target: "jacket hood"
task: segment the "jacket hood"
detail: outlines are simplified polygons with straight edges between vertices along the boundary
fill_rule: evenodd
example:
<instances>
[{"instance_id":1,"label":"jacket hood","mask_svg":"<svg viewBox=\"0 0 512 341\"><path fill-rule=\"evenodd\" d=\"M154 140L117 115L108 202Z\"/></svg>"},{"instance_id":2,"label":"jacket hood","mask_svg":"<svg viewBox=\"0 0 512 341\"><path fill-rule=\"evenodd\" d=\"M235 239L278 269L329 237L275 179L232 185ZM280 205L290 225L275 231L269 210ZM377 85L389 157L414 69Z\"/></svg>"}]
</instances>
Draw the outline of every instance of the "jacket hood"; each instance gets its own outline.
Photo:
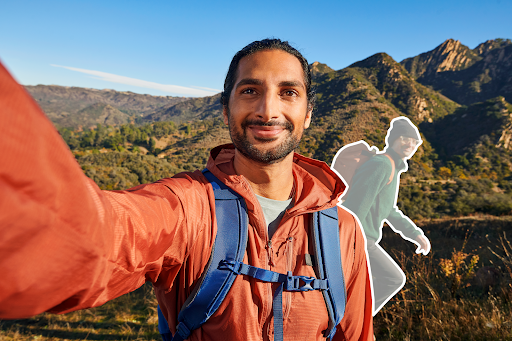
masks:
<instances>
[{"instance_id":1,"label":"jacket hood","mask_svg":"<svg viewBox=\"0 0 512 341\"><path fill-rule=\"evenodd\" d=\"M292 169L296 187L294 200L295 204L293 208L288 211L290 215L302 214L325 209L335 206L338 202L338 198L345 190L345 186L342 181L330 168L325 162L313 159L294 153L293 165ZM207 167L212 173L229 187L244 197L250 210L257 200L249 184L243 175L237 175L234 170L233 161L235 154L235 148L233 144L227 144L216 147L211 150L208 162Z\"/></svg>"}]
</instances>

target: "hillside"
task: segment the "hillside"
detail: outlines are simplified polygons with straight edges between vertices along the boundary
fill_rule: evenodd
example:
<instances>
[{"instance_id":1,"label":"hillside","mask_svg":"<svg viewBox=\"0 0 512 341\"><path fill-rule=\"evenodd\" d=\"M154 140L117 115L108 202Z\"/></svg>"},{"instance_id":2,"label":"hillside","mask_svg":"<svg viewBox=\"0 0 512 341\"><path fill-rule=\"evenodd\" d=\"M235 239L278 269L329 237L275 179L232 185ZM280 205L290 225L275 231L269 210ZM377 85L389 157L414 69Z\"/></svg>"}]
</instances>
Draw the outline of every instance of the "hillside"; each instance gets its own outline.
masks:
<instances>
[{"instance_id":1,"label":"hillside","mask_svg":"<svg viewBox=\"0 0 512 341\"><path fill-rule=\"evenodd\" d=\"M220 103L220 94L208 97L188 99L179 103L165 106L157 110L143 119L144 122L167 121L172 121L179 124L183 122L213 118L222 116L222 109Z\"/></svg>"},{"instance_id":2,"label":"hillside","mask_svg":"<svg viewBox=\"0 0 512 341\"><path fill-rule=\"evenodd\" d=\"M98 123L105 124L117 124L126 123L154 112L161 107L175 104L190 99L186 97L156 96L146 95L129 92L120 92L106 89L102 90L73 87L67 87L51 85L39 85L35 86L25 86L28 91L55 125L63 127L69 127L76 128L80 125L85 127L94 126ZM110 113L98 114L98 107L109 106ZM112 114L118 118L113 120Z\"/></svg>"},{"instance_id":3,"label":"hillside","mask_svg":"<svg viewBox=\"0 0 512 341\"><path fill-rule=\"evenodd\" d=\"M327 66L317 69L314 75L313 82L317 92L317 101L313 116L313 124L305 133L305 137L299 147L299 152L330 163L337 150L346 144L364 139L371 145L376 145L380 149L384 148L384 140L391 119L401 115L407 116L417 124L424 121L430 121L451 114L459 105L438 93L416 82L401 65L386 54L380 53L335 72ZM425 143L418 152L417 158L422 159L429 144ZM425 173L413 165L412 170Z\"/></svg>"},{"instance_id":4,"label":"hillside","mask_svg":"<svg viewBox=\"0 0 512 341\"><path fill-rule=\"evenodd\" d=\"M384 139L391 120L398 116L406 116L419 126L424 142L409 163L409 170L402 177L399 205L412 219L445 217L480 213L500 215L512 212L512 185L508 183L512 175L512 158L510 152L512 133L511 106L505 97L494 97L481 102L462 105L446 97L431 85L426 86L420 82L433 74L437 78L470 71L484 63L493 66L498 79L511 76L503 72L508 50L512 45L509 40L490 40L471 50L455 40L448 40L434 50L398 64L386 53L378 53L341 70L336 70L317 61L310 65L317 97L312 126L306 130L297 152L330 163L337 150L348 143L364 140L380 149L384 149ZM78 115L60 115L59 120L72 128L59 131L77 157L85 172L105 189L120 189L174 174L181 171L204 167L210 148L230 141L228 130L222 121L219 95L201 98L177 99L137 95L140 101L129 102L125 94L112 91L92 91L75 88L69 93L71 100L67 101L64 91L55 100L45 97L48 103L83 103ZM117 105L126 105L125 109L101 102L92 103L97 93L117 101ZM512 81L501 82L501 88L511 87ZM145 111L135 120L134 109Z\"/></svg>"}]
</instances>

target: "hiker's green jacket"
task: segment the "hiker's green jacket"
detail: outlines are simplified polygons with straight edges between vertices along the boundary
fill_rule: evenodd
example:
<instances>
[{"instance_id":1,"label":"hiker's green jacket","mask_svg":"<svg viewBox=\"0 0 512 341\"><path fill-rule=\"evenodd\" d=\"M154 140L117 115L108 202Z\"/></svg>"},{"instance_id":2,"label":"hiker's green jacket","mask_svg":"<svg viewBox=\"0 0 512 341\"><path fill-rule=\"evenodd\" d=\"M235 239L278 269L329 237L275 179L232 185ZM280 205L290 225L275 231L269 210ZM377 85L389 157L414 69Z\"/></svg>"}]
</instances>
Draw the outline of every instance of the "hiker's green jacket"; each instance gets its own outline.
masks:
<instances>
[{"instance_id":1,"label":"hiker's green jacket","mask_svg":"<svg viewBox=\"0 0 512 341\"><path fill-rule=\"evenodd\" d=\"M423 233L415 224L398 209L396 205L399 186L399 174L403 171L407 170L407 165L399 156L396 152L389 148L386 153L391 156L395 163L394 175L392 181L388 184L392 169L391 161L384 155L376 155L363 164L355 173L349 191L342 205L351 210L359 218L368 240L379 241L382 234L383 221L387 220L391 226L405 238L413 240L419 235Z\"/></svg>"}]
</instances>

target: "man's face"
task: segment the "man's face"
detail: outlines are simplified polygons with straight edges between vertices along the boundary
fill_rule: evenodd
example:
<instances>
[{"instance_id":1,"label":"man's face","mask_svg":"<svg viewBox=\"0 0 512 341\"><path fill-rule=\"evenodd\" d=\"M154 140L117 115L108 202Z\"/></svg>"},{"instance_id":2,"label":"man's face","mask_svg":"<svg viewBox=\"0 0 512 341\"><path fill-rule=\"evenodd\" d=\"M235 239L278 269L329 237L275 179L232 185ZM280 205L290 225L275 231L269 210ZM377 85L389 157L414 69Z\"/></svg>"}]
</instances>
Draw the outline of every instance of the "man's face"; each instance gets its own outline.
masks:
<instances>
[{"instance_id":1,"label":"man's face","mask_svg":"<svg viewBox=\"0 0 512 341\"><path fill-rule=\"evenodd\" d=\"M304 129L308 128L311 120L311 110L308 110L307 94L303 71L300 62L296 57L281 50L269 50L255 53L241 59L238 68L237 77L229 99L229 108L224 107L224 122L229 125L231 138L237 150L245 156L257 162L268 164L278 162L291 153L300 142Z\"/></svg>"},{"instance_id":2,"label":"man's face","mask_svg":"<svg viewBox=\"0 0 512 341\"><path fill-rule=\"evenodd\" d=\"M405 158L408 159L413 156L414 153L421 143L420 141L413 138L401 136L393 142L392 148L401 158Z\"/></svg>"}]
</instances>

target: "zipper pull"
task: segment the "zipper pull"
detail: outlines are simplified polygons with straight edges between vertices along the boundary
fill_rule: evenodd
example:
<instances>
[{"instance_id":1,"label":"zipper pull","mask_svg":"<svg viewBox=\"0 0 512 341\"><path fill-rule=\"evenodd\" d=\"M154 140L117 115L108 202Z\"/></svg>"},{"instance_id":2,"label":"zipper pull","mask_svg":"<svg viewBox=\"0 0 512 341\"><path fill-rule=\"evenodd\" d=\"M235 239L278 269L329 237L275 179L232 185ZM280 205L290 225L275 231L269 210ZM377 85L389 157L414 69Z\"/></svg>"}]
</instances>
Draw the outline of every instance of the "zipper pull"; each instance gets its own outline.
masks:
<instances>
[{"instance_id":1,"label":"zipper pull","mask_svg":"<svg viewBox=\"0 0 512 341\"><path fill-rule=\"evenodd\" d=\"M269 264L274 267L275 266L274 262L274 258L272 245L272 241L270 239L267 243L267 252L269 260Z\"/></svg>"}]
</instances>

